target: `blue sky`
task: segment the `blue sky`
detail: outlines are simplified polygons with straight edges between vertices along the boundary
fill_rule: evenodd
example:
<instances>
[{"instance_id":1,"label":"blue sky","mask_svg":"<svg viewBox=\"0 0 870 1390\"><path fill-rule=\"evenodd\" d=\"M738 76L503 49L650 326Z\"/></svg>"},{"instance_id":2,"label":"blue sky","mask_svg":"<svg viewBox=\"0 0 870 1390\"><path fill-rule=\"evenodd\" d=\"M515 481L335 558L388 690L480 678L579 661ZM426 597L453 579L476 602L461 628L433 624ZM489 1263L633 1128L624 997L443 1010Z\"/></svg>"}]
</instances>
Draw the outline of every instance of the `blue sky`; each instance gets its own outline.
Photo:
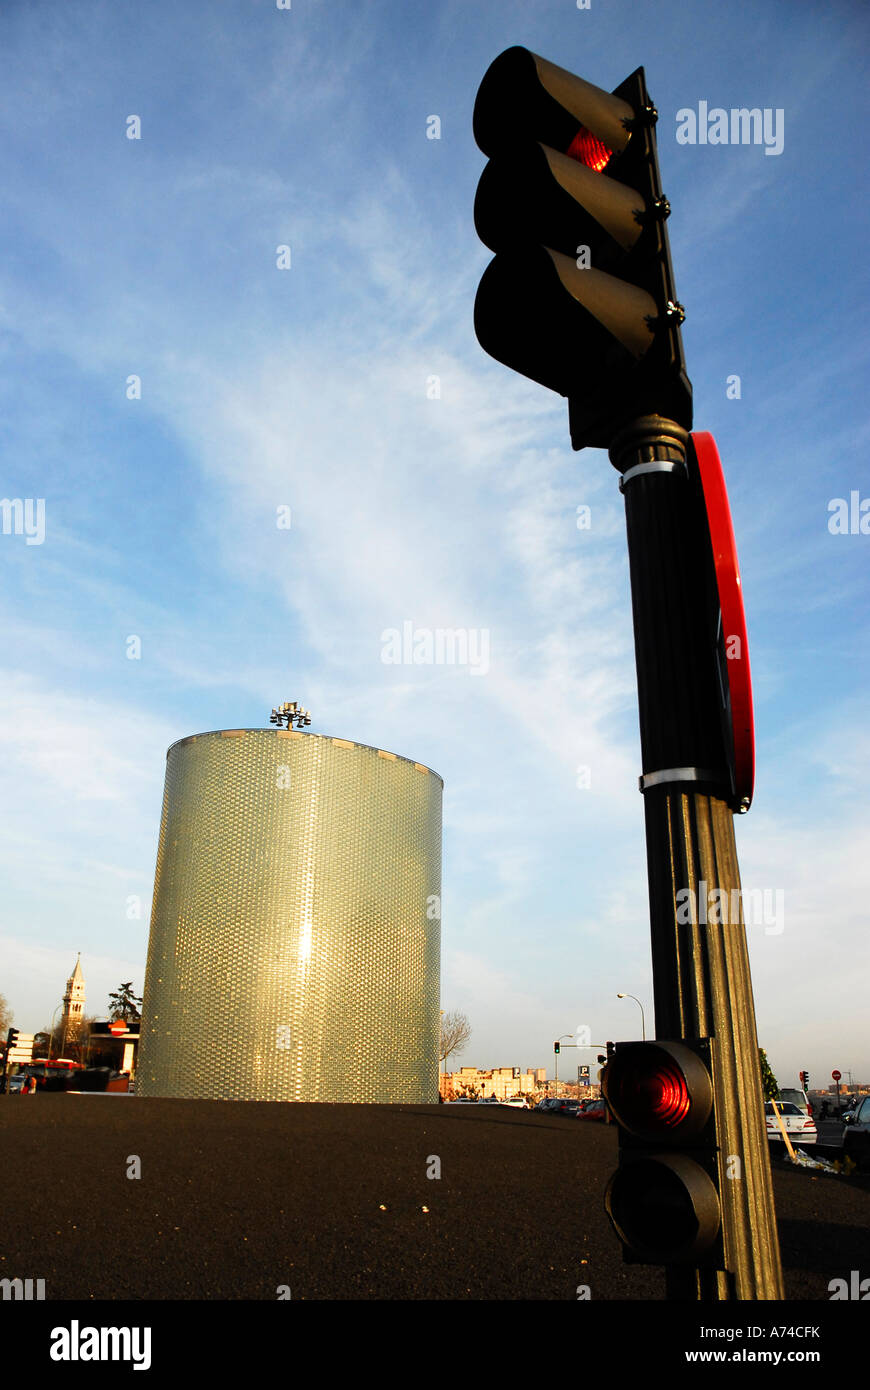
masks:
<instances>
[{"instance_id":1,"label":"blue sky","mask_svg":"<svg viewBox=\"0 0 870 1390\"><path fill-rule=\"evenodd\" d=\"M784 894L782 931L748 928L760 1040L782 1080L806 1066L819 1084L836 1065L870 1081L867 1028L870 813L867 808L868 536L830 533L831 499L868 496L865 148L869 19L860 4L662 4L408 0L226 0L207 6L30 3L0 12L2 235L0 322L3 496L45 500L44 540L2 534L2 975L0 985L22 1030L45 1025L81 950L90 1011L101 1012L121 979L142 988L166 746L191 732L264 724L277 701L301 698L316 730L393 750L434 767L445 779L442 1005L467 1012L475 1034L460 1063L552 1067L552 1039L586 1024L596 1041L637 1034L636 994L653 1017L639 743L624 516L614 471L602 451L571 452L564 401L487 358L474 339L471 306L489 252L475 238L471 207L483 159L470 134L474 93L490 61L517 42L610 89L642 62L659 114L659 153L698 429L715 433L728 479L744 584L756 701L758 772L754 808L736 825L744 887ZM784 146L678 144L677 111L702 103L783 111ZM402 624L488 633L489 667L384 664L381 634ZM581 504L593 509L589 531L575 525ZM741 378L740 400L725 396L731 374ZM139 116L142 138L127 139L128 117Z\"/></svg>"}]
</instances>

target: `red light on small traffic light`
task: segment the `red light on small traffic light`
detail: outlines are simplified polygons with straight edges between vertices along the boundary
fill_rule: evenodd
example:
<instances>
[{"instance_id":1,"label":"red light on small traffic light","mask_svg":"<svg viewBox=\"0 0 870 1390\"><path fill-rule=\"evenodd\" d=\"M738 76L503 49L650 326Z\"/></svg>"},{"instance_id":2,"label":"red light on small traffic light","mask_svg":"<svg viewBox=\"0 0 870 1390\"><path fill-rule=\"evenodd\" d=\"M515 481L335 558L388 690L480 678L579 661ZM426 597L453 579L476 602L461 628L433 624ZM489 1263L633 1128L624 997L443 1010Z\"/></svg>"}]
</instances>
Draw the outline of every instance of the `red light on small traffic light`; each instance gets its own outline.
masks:
<instances>
[{"instance_id":1,"label":"red light on small traffic light","mask_svg":"<svg viewBox=\"0 0 870 1390\"><path fill-rule=\"evenodd\" d=\"M689 1112L691 1097L682 1071L671 1058L658 1052L652 1057L645 1055L642 1061L651 1068L646 1074L639 1068L632 1073L624 1073L616 1078L614 1103L631 1114L645 1129L651 1126L670 1128L679 1126Z\"/></svg>"},{"instance_id":2,"label":"red light on small traffic light","mask_svg":"<svg viewBox=\"0 0 870 1390\"><path fill-rule=\"evenodd\" d=\"M707 1071L692 1051L683 1045L671 1043L639 1043L620 1046L607 1069L604 1087L607 1100L618 1122L632 1133L652 1139L674 1140L699 1131L707 1121L712 1105L712 1091Z\"/></svg>"},{"instance_id":3,"label":"red light on small traffic light","mask_svg":"<svg viewBox=\"0 0 870 1390\"><path fill-rule=\"evenodd\" d=\"M602 1090L619 1129L620 1167L608 1182L604 1204L616 1232L632 1259L655 1264L695 1263L717 1258L721 1211L717 1187L717 1157L711 1073L708 1069L709 1045L707 1039L690 1046L685 1040L618 1044L602 1078Z\"/></svg>"},{"instance_id":4,"label":"red light on small traffic light","mask_svg":"<svg viewBox=\"0 0 870 1390\"><path fill-rule=\"evenodd\" d=\"M575 135L565 154L597 172L602 172L612 158L613 152L597 137L585 127L581 126Z\"/></svg>"}]
</instances>

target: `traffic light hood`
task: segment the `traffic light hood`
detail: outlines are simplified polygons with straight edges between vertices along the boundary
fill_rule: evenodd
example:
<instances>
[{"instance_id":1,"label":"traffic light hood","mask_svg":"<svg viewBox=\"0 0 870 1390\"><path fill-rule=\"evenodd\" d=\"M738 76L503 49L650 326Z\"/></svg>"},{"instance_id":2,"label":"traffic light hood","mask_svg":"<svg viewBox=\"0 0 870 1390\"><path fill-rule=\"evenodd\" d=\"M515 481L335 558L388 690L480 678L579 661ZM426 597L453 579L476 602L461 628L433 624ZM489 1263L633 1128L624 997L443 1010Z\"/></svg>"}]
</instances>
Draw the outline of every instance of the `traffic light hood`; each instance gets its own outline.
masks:
<instances>
[{"instance_id":1,"label":"traffic light hood","mask_svg":"<svg viewBox=\"0 0 870 1390\"><path fill-rule=\"evenodd\" d=\"M635 190L611 179L605 179L575 158L538 142L529 141L519 144L515 150L497 153L486 166L479 181L474 210L475 228L480 239L496 253L526 243L539 243L576 258L580 244L587 246L592 265L604 270L636 245L643 231L646 209L643 197ZM522 188L524 196L517 198L517 188Z\"/></svg>"},{"instance_id":2,"label":"traffic light hood","mask_svg":"<svg viewBox=\"0 0 870 1390\"><path fill-rule=\"evenodd\" d=\"M529 135L557 150L567 151L578 135L578 126L594 134L610 154L620 154L628 146L636 114L630 104L522 47L515 46L500 54L489 67L478 90L473 119L474 138L487 157Z\"/></svg>"},{"instance_id":3,"label":"traffic light hood","mask_svg":"<svg viewBox=\"0 0 870 1390\"><path fill-rule=\"evenodd\" d=\"M683 311L675 296L665 220L670 210L660 188L654 129L656 117L640 67L610 94L522 47L507 49L489 67L480 86L474 108L474 138L489 159L478 186L474 212L477 234L497 255L482 277L475 304L475 329L483 350L509 367L568 398L573 448L606 447L633 418L661 414L687 429L692 425L691 387L686 374L680 333Z\"/></svg>"},{"instance_id":4,"label":"traffic light hood","mask_svg":"<svg viewBox=\"0 0 870 1390\"><path fill-rule=\"evenodd\" d=\"M654 339L655 301L644 291L592 268L581 271L570 257L544 247L533 247L516 254L498 255L482 276L475 303L475 329L481 345L492 356L566 397L582 382L587 390L603 391L613 371L623 374L647 351Z\"/></svg>"}]
</instances>

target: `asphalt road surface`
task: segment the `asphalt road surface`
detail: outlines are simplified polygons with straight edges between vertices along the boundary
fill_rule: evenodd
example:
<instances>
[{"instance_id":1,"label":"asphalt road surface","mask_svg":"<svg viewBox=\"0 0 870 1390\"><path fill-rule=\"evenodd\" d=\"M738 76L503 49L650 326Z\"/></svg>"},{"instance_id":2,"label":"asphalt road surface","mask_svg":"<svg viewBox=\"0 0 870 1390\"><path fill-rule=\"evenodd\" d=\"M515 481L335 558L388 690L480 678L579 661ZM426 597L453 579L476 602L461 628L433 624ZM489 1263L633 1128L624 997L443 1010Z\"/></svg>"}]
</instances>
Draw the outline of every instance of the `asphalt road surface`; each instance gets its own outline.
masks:
<instances>
[{"instance_id":1,"label":"asphalt road surface","mask_svg":"<svg viewBox=\"0 0 870 1390\"><path fill-rule=\"evenodd\" d=\"M235 1300L311 1300L576 1300L584 1285L593 1300L663 1299L665 1282L659 1269L625 1265L603 1209L604 1187L616 1164L616 1130L594 1123L497 1107L279 1104L85 1095L0 1096L4 1187L0 1277L45 1279L46 1299ZM818 1174L776 1163L774 1184L788 1299L830 1300L829 1283L867 1265L870 1182Z\"/></svg>"}]
</instances>

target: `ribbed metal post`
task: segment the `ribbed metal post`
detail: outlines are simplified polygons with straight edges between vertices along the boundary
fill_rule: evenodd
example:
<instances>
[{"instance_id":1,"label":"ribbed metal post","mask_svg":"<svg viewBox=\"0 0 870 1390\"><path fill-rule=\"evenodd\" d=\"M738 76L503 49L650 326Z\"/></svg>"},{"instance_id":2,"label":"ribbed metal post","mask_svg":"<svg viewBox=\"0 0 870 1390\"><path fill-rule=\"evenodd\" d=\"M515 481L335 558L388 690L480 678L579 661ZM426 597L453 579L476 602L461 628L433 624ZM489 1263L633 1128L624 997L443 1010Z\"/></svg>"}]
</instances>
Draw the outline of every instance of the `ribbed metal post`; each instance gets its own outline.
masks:
<instances>
[{"instance_id":1,"label":"ribbed metal post","mask_svg":"<svg viewBox=\"0 0 870 1390\"><path fill-rule=\"evenodd\" d=\"M784 1298L760 1077L754 1009L742 907L733 922L731 907L740 904L740 885L715 658L709 619L714 583L699 485L686 470L687 432L673 422L652 416L637 420L614 441L609 456L620 473L625 498L637 664L650 902L656 1037L667 1040L710 1038L725 1269L667 1267L668 1297L701 1300ZM716 888L728 895L724 925L705 922L707 899Z\"/></svg>"}]
</instances>

